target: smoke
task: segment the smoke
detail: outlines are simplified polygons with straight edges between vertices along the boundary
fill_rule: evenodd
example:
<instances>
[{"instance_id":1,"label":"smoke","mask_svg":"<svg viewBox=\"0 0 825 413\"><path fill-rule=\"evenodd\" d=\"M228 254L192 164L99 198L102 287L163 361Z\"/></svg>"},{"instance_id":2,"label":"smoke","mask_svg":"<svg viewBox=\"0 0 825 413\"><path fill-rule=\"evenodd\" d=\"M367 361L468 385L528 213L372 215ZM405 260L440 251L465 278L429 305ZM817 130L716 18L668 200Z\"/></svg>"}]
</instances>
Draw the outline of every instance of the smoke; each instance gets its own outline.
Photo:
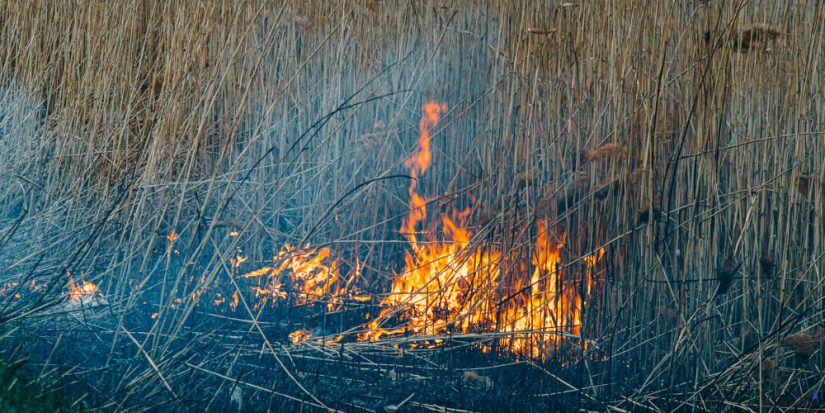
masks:
<instances>
[{"instance_id":1,"label":"smoke","mask_svg":"<svg viewBox=\"0 0 825 413\"><path fill-rule=\"evenodd\" d=\"M33 187L31 180L41 164L45 156L40 135L43 111L31 94L19 87L13 82L8 82L0 87L0 160L0 181L4 189L0 196L0 203L4 214L0 216L0 230L8 224L7 220L17 218L40 195L32 192L41 190Z\"/></svg>"}]
</instances>

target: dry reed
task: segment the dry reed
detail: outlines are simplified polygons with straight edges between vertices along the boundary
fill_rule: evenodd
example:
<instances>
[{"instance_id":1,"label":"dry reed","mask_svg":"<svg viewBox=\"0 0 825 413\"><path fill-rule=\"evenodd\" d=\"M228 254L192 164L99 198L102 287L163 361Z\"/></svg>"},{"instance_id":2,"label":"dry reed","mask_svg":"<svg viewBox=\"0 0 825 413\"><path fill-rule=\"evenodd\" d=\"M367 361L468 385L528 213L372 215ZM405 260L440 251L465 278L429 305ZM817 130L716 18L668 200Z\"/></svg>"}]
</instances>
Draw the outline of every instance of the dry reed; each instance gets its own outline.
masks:
<instances>
[{"instance_id":1,"label":"dry reed","mask_svg":"<svg viewBox=\"0 0 825 413\"><path fill-rule=\"evenodd\" d=\"M31 2L12 0L0 4L0 179L0 263L3 346L31 342L34 364L44 381L79 382L91 405L102 410L223 409L242 385L245 409L267 411L358 411L389 403L363 389L378 388L401 401L411 393L399 385L452 388L455 368L495 368L488 374L458 375L472 398L435 391L420 393L407 405L435 411L607 409L611 411L754 410L787 393L802 395L820 379L811 370L782 366L782 344L800 358L825 362L818 334L777 337L792 324L821 325L825 279L820 269L825 243L818 186L824 174L821 13L815 6L760 2L584 3L431 1L282 2L234 1ZM527 361L516 345L527 340L508 325L485 325L432 337L406 333L367 342L354 339L381 310L410 248L399 228L409 212L409 170L402 165L419 147L421 106L432 99L449 107L431 135L432 167L414 181L427 203L429 219L418 227L440 236L439 214L474 209L474 235L452 266L494 249L501 252L499 280L490 279L490 265L470 275L496 287L485 297L458 287L467 306L488 308L490 314L522 305L522 321L543 318L551 305L532 306L527 293L554 280L562 297L581 299L579 324L549 333L559 337L534 343L538 356ZM343 275L335 284L374 296L369 302L326 295L300 297L289 284L276 292L244 273L277 266L281 248L303 242L329 247ZM565 235L557 277L531 278L541 225L555 236ZM108 304L86 308L69 307L69 276L95 283ZM751 355L731 351L736 330L753 325ZM603 248L606 255L588 270L585 261ZM401 325L414 309L406 307L390 321ZM752 381L752 366L761 359L764 377ZM289 334L301 330L309 338L294 345Z\"/></svg>"}]
</instances>

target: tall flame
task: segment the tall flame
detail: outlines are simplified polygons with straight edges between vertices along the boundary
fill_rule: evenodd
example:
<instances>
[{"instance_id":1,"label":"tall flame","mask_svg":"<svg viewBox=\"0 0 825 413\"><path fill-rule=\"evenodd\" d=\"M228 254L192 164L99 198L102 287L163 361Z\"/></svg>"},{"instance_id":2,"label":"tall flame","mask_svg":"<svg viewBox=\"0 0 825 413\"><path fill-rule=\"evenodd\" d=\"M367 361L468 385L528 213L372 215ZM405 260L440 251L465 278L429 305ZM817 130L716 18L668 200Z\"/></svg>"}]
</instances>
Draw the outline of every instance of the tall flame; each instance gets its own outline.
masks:
<instances>
[{"instance_id":1,"label":"tall flame","mask_svg":"<svg viewBox=\"0 0 825 413\"><path fill-rule=\"evenodd\" d=\"M424 113L420 123L421 135L418 142L421 149L404 162L405 166L410 168L410 173L413 179L409 187L410 201L410 213L409 217L402 225L401 232L406 234L409 241L413 246L417 246L417 239L415 235L415 224L426 219L426 200L418 195L416 191L418 177L427 170L431 163L430 138L430 131L437 125L440 113L446 112L447 108L445 103L440 104L433 102L429 102L423 106Z\"/></svg>"},{"instance_id":2,"label":"tall flame","mask_svg":"<svg viewBox=\"0 0 825 413\"><path fill-rule=\"evenodd\" d=\"M430 139L430 132L438 123L440 113L446 112L447 108L446 103L429 102L423 106L424 114L420 122L421 135L418 142L421 150L404 162L407 167L411 169L411 172L414 177L426 171L431 162Z\"/></svg>"}]
</instances>

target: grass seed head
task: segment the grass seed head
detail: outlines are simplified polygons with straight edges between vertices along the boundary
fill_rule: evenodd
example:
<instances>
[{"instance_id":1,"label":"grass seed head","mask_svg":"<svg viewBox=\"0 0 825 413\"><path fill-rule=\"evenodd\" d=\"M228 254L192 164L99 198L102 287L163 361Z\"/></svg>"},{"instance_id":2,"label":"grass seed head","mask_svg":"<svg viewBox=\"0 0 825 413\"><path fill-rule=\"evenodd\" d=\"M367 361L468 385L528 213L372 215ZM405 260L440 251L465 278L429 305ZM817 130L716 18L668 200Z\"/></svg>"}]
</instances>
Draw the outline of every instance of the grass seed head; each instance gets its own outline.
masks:
<instances>
[{"instance_id":1,"label":"grass seed head","mask_svg":"<svg viewBox=\"0 0 825 413\"><path fill-rule=\"evenodd\" d=\"M373 126L373 133L364 134L358 141L358 145L357 152L360 157L367 157L377 149L383 146L387 135L386 126L382 121L377 121Z\"/></svg>"},{"instance_id":2,"label":"grass seed head","mask_svg":"<svg viewBox=\"0 0 825 413\"><path fill-rule=\"evenodd\" d=\"M727 293L738 269L740 265L735 265L733 258L728 258L725 262L721 270L719 271L718 276L719 285L717 290L716 295L723 295Z\"/></svg>"},{"instance_id":3,"label":"grass seed head","mask_svg":"<svg viewBox=\"0 0 825 413\"><path fill-rule=\"evenodd\" d=\"M776 265L774 257L772 253L766 250L762 254L759 260L760 265L766 277L771 277Z\"/></svg>"},{"instance_id":4,"label":"grass seed head","mask_svg":"<svg viewBox=\"0 0 825 413\"><path fill-rule=\"evenodd\" d=\"M773 360L769 357L765 357L762 361L762 373L763 377L769 377L771 374L775 366Z\"/></svg>"},{"instance_id":5,"label":"grass seed head","mask_svg":"<svg viewBox=\"0 0 825 413\"><path fill-rule=\"evenodd\" d=\"M517 178L517 187L522 188L528 184L532 184L538 178L537 176L539 172L539 167L535 166L528 171L520 174Z\"/></svg>"},{"instance_id":6,"label":"grass seed head","mask_svg":"<svg viewBox=\"0 0 825 413\"><path fill-rule=\"evenodd\" d=\"M658 220L661 214L659 207L655 202L652 208L649 199L641 206L637 212L638 221L642 223L647 222L651 219L651 211L654 221Z\"/></svg>"},{"instance_id":7,"label":"grass seed head","mask_svg":"<svg viewBox=\"0 0 825 413\"><path fill-rule=\"evenodd\" d=\"M786 337L781 341L783 345L792 348L797 357L799 362L805 362L810 358L819 347L822 336L822 331L818 328L815 332L809 333L802 331Z\"/></svg>"},{"instance_id":8,"label":"grass seed head","mask_svg":"<svg viewBox=\"0 0 825 413\"><path fill-rule=\"evenodd\" d=\"M730 45L733 50L742 53L750 51L752 47L757 47L757 43L762 44L775 39L784 34L784 33L772 26L765 24L758 24L744 29L739 32L735 31L731 32L731 38ZM703 36L705 43L710 43L714 42L722 36L714 31L706 31Z\"/></svg>"},{"instance_id":9,"label":"grass seed head","mask_svg":"<svg viewBox=\"0 0 825 413\"><path fill-rule=\"evenodd\" d=\"M467 387L479 389L488 389L493 387L493 381L488 377L479 375L472 371L465 371L461 379L462 384Z\"/></svg>"},{"instance_id":10,"label":"grass seed head","mask_svg":"<svg viewBox=\"0 0 825 413\"><path fill-rule=\"evenodd\" d=\"M619 143L610 143L605 145L599 149L594 151L589 150L585 150L585 158L590 161L597 162L609 159L613 159L621 157L625 152L625 147Z\"/></svg>"},{"instance_id":11,"label":"grass seed head","mask_svg":"<svg viewBox=\"0 0 825 413\"><path fill-rule=\"evenodd\" d=\"M803 174L798 174L796 178L797 178L797 184L796 186L800 194L807 198L809 197L811 181L811 175Z\"/></svg>"}]
</instances>

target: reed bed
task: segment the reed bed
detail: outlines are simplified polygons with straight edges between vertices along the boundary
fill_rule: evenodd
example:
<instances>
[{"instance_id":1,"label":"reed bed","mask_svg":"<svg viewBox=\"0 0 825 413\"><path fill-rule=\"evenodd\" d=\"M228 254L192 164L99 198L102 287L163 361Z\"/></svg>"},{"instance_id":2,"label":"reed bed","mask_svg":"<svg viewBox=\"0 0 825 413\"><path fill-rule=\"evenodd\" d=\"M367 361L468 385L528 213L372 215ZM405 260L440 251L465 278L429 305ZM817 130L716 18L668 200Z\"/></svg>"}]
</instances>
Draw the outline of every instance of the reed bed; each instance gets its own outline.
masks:
<instances>
[{"instance_id":1,"label":"reed bed","mask_svg":"<svg viewBox=\"0 0 825 413\"><path fill-rule=\"evenodd\" d=\"M93 410L394 411L773 411L821 407L812 396L823 387L823 233L822 4L799 2L647 2L305 1L187 1L67 2L10 0L0 4L0 254L1 348L25 348L40 381L74 386L80 403ZM558 296L580 298L579 321L559 320L555 330L513 328L518 320L470 328L446 327L424 334L403 326L410 303L388 306L410 250L410 234L398 230L409 216L412 192L424 196L429 218L415 226L424 245L445 239L439 215L467 211L460 227L473 233L449 265L496 253L495 264L473 268L488 296L464 295L462 303L485 321L511 306L529 307L522 320L545 310L530 307L529 290L555 278ZM273 270L290 258L326 248L343 278L329 283L349 295L309 294L287 289L262 304L263 276L288 286L290 274ZM422 151L423 108L428 101L446 105L428 131L432 165L414 176L408 162ZM539 240L552 236L561 247L555 269L531 280ZM440 283L427 297L438 297L460 281ZM389 326L408 328L404 334L378 334ZM383 316L380 328L367 323ZM258 278L242 276L263 268Z\"/></svg>"}]
</instances>

